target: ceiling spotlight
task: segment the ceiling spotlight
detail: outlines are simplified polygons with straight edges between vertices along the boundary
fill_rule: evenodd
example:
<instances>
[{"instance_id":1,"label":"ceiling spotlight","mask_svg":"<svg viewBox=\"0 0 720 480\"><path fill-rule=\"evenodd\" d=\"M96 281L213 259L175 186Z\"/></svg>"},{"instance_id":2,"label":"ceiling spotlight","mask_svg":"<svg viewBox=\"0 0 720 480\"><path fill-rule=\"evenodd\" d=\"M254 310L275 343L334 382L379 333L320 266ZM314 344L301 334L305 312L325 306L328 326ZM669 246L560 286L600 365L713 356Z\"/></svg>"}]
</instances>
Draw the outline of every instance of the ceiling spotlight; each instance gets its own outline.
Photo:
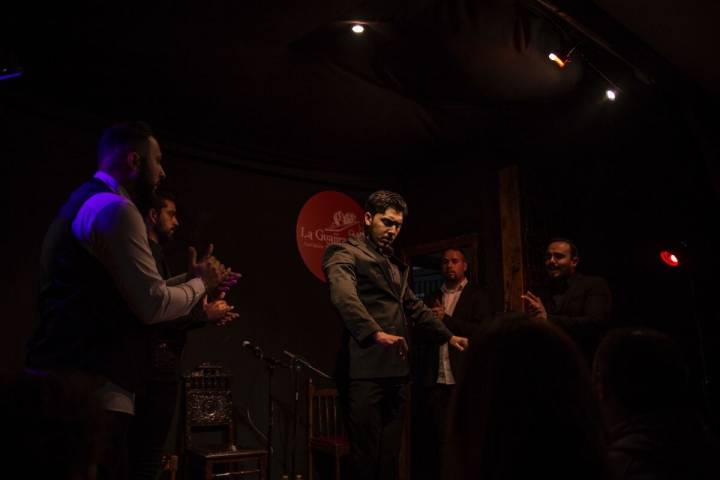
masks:
<instances>
[{"instance_id":1,"label":"ceiling spotlight","mask_svg":"<svg viewBox=\"0 0 720 480\"><path fill-rule=\"evenodd\" d=\"M548 57L551 61L555 63L560 68L564 68L568 61L564 61L554 53L550 53Z\"/></svg>"},{"instance_id":2,"label":"ceiling spotlight","mask_svg":"<svg viewBox=\"0 0 720 480\"><path fill-rule=\"evenodd\" d=\"M364 26L360 24L356 24L352 26L352 31L357 34L362 34L365 30Z\"/></svg>"},{"instance_id":3,"label":"ceiling spotlight","mask_svg":"<svg viewBox=\"0 0 720 480\"><path fill-rule=\"evenodd\" d=\"M617 93L616 91L612 89L608 89L605 93L608 100L613 101L617 98Z\"/></svg>"}]
</instances>

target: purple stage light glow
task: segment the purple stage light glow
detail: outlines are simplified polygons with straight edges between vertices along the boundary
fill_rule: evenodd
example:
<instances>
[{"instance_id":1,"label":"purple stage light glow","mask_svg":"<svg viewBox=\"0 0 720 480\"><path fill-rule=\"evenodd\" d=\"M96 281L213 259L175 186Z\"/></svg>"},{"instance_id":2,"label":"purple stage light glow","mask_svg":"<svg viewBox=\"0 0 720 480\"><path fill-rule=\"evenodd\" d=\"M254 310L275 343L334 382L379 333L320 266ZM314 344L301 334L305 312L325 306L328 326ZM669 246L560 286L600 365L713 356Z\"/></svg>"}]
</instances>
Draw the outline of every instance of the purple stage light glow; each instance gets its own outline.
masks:
<instances>
[{"instance_id":1,"label":"purple stage light glow","mask_svg":"<svg viewBox=\"0 0 720 480\"><path fill-rule=\"evenodd\" d=\"M18 77L22 76L22 72L13 72L15 73L5 74L0 74L0 81Z\"/></svg>"}]
</instances>

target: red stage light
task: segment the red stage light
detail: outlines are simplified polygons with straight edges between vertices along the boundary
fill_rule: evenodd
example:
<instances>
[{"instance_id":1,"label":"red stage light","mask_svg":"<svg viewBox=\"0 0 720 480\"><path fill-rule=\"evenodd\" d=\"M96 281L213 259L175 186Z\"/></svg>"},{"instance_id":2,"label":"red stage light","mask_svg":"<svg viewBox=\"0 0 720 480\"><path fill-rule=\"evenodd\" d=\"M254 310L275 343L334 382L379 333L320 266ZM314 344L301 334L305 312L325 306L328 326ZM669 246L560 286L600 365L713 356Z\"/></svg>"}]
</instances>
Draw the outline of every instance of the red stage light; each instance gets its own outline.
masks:
<instances>
[{"instance_id":1,"label":"red stage light","mask_svg":"<svg viewBox=\"0 0 720 480\"><path fill-rule=\"evenodd\" d=\"M673 253L666 250L660 251L660 257L663 262L667 265L671 267L678 267L680 264L679 258Z\"/></svg>"}]
</instances>

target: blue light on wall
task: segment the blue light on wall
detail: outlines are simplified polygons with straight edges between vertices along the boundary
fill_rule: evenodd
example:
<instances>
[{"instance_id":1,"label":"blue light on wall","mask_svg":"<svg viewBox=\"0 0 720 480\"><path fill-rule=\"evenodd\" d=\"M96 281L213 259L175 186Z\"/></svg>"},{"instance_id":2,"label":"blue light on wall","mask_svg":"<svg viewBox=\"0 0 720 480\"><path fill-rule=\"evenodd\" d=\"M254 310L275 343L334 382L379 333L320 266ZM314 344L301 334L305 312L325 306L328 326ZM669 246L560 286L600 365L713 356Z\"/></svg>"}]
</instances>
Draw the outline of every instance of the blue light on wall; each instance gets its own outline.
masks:
<instances>
[{"instance_id":1,"label":"blue light on wall","mask_svg":"<svg viewBox=\"0 0 720 480\"><path fill-rule=\"evenodd\" d=\"M1 69L0 72L0 81L18 77L22 76L22 72L20 71L15 70L15 71L8 69Z\"/></svg>"}]
</instances>

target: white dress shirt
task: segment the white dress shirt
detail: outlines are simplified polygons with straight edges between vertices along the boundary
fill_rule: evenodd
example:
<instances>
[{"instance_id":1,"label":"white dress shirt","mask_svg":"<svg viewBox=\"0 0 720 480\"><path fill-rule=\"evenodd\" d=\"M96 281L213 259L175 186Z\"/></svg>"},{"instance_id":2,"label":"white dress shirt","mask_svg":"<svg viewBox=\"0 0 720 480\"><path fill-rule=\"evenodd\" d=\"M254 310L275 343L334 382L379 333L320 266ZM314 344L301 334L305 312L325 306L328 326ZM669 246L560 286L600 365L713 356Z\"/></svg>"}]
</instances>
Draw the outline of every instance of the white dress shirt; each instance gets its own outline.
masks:
<instances>
[{"instance_id":1,"label":"white dress shirt","mask_svg":"<svg viewBox=\"0 0 720 480\"><path fill-rule=\"evenodd\" d=\"M446 343L439 347L439 362L437 384L454 385L455 381L449 358L449 345ZM448 289L444 283L441 287L443 307L447 316L452 316L463 289L469 281L465 277L456 288L452 290Z\"/></svg>"},{"instance_id":2,"label":"white dress shirt","mask_svg":"<svg viewBox=\"0 0 720 480\"><path fill-rule=\"evenodd\" d=\"M188 314L205 293L205 286L200 278L194 278L186 282L171 286L160 276L147 239L147 230L140 212L128 197L127 192L109 175L103 172L97 172L95 177L108 185L114 192L95 194L83 204L72 224L73 233L83 247L103 264L111 275L121 295L133 313L144 323L151 324L177 319Z\"/></svg>"},{"instance_id":3,"label":"white dress shirt","mask_svg":"<svg viewBox=\"0 0 720 480\"><path fill-rule=\"evenodd\" d=\"M186 282L171 286L160 276L148 242L146 226L140 213L123 187L109 174L99 171L94 176L109 186L113 193L99 193L89 198L81 207L72 223L72 233L84 248L102 263L111 275L122 297L134 314L144 323L151 324L173 320L187 315L203 296L206 290L201 278L194 278ZM100 390L103 407L107 410L134 415L134 394L108 381Z\"/></svg>"}]
</instances>

